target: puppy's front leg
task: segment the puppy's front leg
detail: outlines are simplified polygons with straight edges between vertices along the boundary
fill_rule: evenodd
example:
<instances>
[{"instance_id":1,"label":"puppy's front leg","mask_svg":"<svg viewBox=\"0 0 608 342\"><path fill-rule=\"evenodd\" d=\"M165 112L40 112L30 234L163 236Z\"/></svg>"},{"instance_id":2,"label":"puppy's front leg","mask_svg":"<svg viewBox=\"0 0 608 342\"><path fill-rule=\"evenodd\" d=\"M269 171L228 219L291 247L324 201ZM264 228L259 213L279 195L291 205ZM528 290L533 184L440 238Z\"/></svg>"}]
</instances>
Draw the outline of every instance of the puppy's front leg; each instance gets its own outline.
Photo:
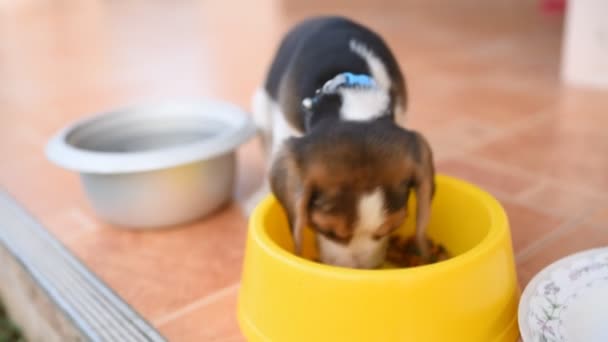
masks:
<instances>
[{"instance_id":1,"label":"puppy's front leg","mask_svg":"<svg viewBox=\"0 0 608 342\"><path fill-rule=\"evenodd\" d=\"M429 260L430 256L430 247L426 237L426 232L430 219L432 202L435 191L435 172L432 151L429 144L421 134L414 132L414 145L415 153L418 157L414 164L414 176L416 187L417 206L416 219L416 243L421 255L425 260Z\"/></svg>"},{"instance_id":2,"label":"puppy's front leg","mask_svg":"<svg viewBox=\"0 0 608 342\"><path fill-rule=\"evenodd\" d=\"M422 183L417 189L417 211L416 234L416 243L422 257L427 261L430 257L430 248L426 233L430 217L430 209L432 198L432 187L431 183L427 181Z\"/></svg>"}]
</instances>

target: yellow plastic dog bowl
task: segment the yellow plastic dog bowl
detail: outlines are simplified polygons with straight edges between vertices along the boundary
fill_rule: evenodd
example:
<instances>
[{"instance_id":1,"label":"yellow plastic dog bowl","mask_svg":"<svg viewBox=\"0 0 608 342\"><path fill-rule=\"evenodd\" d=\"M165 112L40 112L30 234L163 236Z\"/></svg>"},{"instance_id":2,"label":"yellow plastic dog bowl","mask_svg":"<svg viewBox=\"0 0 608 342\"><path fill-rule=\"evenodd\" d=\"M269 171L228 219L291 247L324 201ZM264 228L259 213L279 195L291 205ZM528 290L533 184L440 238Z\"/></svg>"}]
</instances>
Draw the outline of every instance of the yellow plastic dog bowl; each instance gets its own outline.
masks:
<instances>
[{"instance_id":1,"label":"yellow plastic dog bowl","mask_svg":"<svg viewBox=\"0 0 608 342\"><path fill-rule=\"evenodd\" d=\"M518 288L508 222L504 211L498 202L487 193L469 184L440 174L437 178L437 190L428 235L436 241L445 245L453 258L435 264L405 269L358 270L324 265L292 254L293 244L284 212L272 195L260 204L251 218L238 306L238 315L241 328L248 341L299 342L346 341L385 342L390 341L435 342L513 342L518 339L517 308L520 292ZM414 218L410 217L399 230L401 234L414 234ZM314 253L313 235L309 230L304 251L309 255Z\"/></svg>"}]
</instances>

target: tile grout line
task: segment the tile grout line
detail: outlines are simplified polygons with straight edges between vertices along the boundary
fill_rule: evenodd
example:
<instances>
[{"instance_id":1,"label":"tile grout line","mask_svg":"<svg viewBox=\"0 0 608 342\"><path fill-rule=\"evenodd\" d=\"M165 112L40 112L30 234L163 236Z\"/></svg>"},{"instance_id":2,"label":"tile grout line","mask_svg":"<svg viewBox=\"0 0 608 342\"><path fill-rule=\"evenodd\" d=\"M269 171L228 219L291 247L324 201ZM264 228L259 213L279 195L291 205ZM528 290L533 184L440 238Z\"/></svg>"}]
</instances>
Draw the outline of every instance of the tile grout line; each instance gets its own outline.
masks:
<instances>
[{"instance_id":1,"label":"tile grout line","mask_svg":"<svg viewBox=\"0 0 608 342\"><path fill-rule=\"evenodd\" d=\"M549 233L542 238L536 240L517 254L515 258L518 265L528 260L544 247L544 246L553 241L561 237L577 228L580 224L585 222L584 218L581 218L585 215L580 215L575 219L565 222L557 227L558 228Z\"/></svg>"},{"instance_id":2,"label":"tile grout line","mask_svg":"<svg viewBox=\"0 0 608 342\"><path fill-rule=\"evenodd\" d=\"M540 179L543 184L555 185L558 181L552 178L503 165L471 154L471 152L486 145L516 134L521 131L537 125L541 124L550 118L549 105L548 107L538 111L536 115L526 120L522 120L505 129L499 129L497 134L485 139L481 139L475 144L470 144L460 151L449 152L442 155L441 161L446 161L452 159L465 158L477 165L496 170L506 171L529 179ZM518 253L515 257L518 264L525 260L539 250L542 246L575 228L584 221L584 213L580 213L577 218L565 221L543 238L537 240L523 250ZM499 191L492 191L500 198L505 199L534 210L560 218L564 218L561 213L531 204L526 198L532 190L528 189L523 195L515 196L507 195ZM603 196L599 196L577 186L572 186L573 190L578 193L598 198L604 198ZM534 187L534 190L541 188L541 185Z\"/></svg>"},{"instance_id":3,"label":"tile grout line","mask_svg":"<svg viewBox=\"0 0 608 342\"><path fill-rule=\"evenodd\" d=\"M516 253L515 257L517 264L527 260L545 245L566 234L582 224L588 224L594 227L603 228L596 223L591 222L589 218L586 218L589 213L599 209L597 208L580 212L575 218L569 219L559 212L540 206L536 206L527 201L519 195L509 195L500 191L493 190L493 196L495 196L500 203L503 199L525 207L559 219L567 218L553 230L543 237L535 240L528 246L522 250Z\"/></svg>"},{"instance_id":4,"label":"tile grout line","mask_svg":"<svg viewBox=\"0 0 608 342\"><path fill-rule=\"evenodd\" d=\"M576 226L585 220L575 218L577 219L567 219L557 225L557 227L547 234L545 237L534 240L530 245L526 247L521 251L517 252L515 256L517 260L523 255L534 252L537 245L540 244L539 247L542 247L542 241L546 238L550 237L552 234L556 234L563 229L566 229L572 225ZM507 195L498 193L496 197L499 202L503 199L536 211L540 212L540 213L552 216L558 219L563 219L563 216L551 210L540 208L533 206L526 202L522 201L515 196ZM583 217L583 214L578 215Z\"/></svg>"},{"instance_id":5,"label":"tile grout line","mask_svg":"<svg viewBox=\"0 0 608 342\"><path fill-rule=\"evenodd\" d=\"M480 166L495 170L499 170L518 175L530 179L541 179L542 184L558 185L563 183L551 177L546 176L529 172L480 157L472 154L473 151L487 145L518 133L522 131L541 124L546 121L551 117L550 111L551 105L537 111L537 115L532 116L531 118L522 120L504 129L500 129L492 136L485 139L481 139L476 143L465 146L462 150L450 152L443 154L441 160L446 161L452 159L466 159ZM545 245L550 242L574 229L580 224L586 222L585 217L585 213L581 213L575 218L564 222L543 238L538 239L515 256L517 264L528 259L532 255L533 255ZM537 207L525 199L535 190L540 189L543 185L538 185L533 189L529 189L518 196L505 195L504 193L494 191L498 196L524 206L544 213L563 218L562 214L548 209L544 207ZM608 199L608 196L599 196L582 187L570 185L570 188L579 194L597 198L598 199Z\"/></svg>"},{"instance_id":6,"label":"tile grout line","mask_svg":"<svg viewBox=\"0 0 608 342\"><path fill-rule=\"evenodd\" d=\"M498 162L474 155L466 155L467 160L472 162L475 164L491 169L504 171L530 179L536 179L540 178L545 184L558 186L559 185L564 185L563 182L550 176L535 173L523 170L519 168L499 163ZM608 195L603 195L595 193L584 187L567 183L568 188L579 194L602 200L608 200Z\"/></svg>"},{"instance_id":7,"label":"tile grout line","mask_svg":"<svg viewBox=\"0 0 608 342\"><path fill-rule=\"evenodd\" d=\"M505 128L498 128L494 125L490 124L483 124L492 128L495 132L484 139L479 139L473 143L468 144L462 147L460 151L449 152L442 156L442 160L449 160L447 159L463 156L470 156L471 152L484 146L501 140L507 137L512 136L524 130L542 123L548 120L551 116L549 110L551 106L549 105L546 107L538 110L530 117L526 119L522 119ZM424 134L427 136L431 135L432 130L427 130ZM476 122L476 120L472 120L472 122Z\"/></svg>"},{"instance_id":8,"label":"tile grout line","mask_svg":"<svg viewBox=\"0 0 608 342\"><path fill-rule=\"evenodd\" d=\"M240 282L238 282L233 284L226 287L220 289L206 296L200 298L172 312L152 320L155 326L159 327L166 324L195 310L196 309L204 307L226 297L236 291L240 287Z\"/></svg>"},{"instance_id":9,"label":"tile grout line","mask_svg":"<svg viewBox=\"0 0 608 342\"><path fill-rule=\"evenodd\" d=\"M527 258L535 253L546 244L567 233L581 224L589 224L598 227L600 226L592 222L586 217L589 212L598 209L589 209L588 211L579 213L575 218L569 219L558 212L541 207L534 206L527 202L516 196L506 194L500 191L493 191L493 196L495 196L500 203L503 200L509 201L522 206L559 219L567 218L553 230L542 238L534 240L529 246L518 252L515 256L517 263L527 260Z\"/></svg>"},{"instance_id":10,"label":"tile grout line","mask_svg":"<svg viewBox=\"0 0 608 342\"><path fill-rule=\"evenodd\" d=\"M83 235L93 232L99 229L99 225L88 215L76 206L68 206L53 215L41 216L41 220L48 224L49 228L54 226L54 223L61 222L62 219L67 219L75 222L80 228L76 231L63 234L55 234L52 229L48 230L61 241L65 243L75 240Z\"/></svg>"},{"instance_id":11,"label":"tile grout line","mask_svg":"<svg viewBox=\"0 0 608 342\"><path fill-rule=\"evenodd\" d=\"M512 202L543 214L551 216L558 219L565 219L564 223L572 221L569 216L564 215L560 210L550 209L544 206L537 205L533 202L519 196L508 195L500 192L495 191L499 201L501 198ZM591 212L597 209L598 207L580 211L576 216L582 216ZM579 221L580 223L584 221Z\"/></svg>"},{"instance_id":12,"label":"tile grout line","mask_svg":"<svg viewBox=\"0 0 608 342\"><path fill-rule=\"evenodd\" d=\"M73 207L68 210L68 217L72 219L81 226L87 231L94 231L98 228L98 224L80 209L75 207Z\"/></svg>"},{"instance_id":13,"label":"tile grout line","mask_svg":"<svg viewBox=\"0 0 608 342\"><path fill-rule=\"evenodd\" d=\"M488 192L500 202L504 200L520 205L543 214L552 216L558 219L568 219L568 216L566 216L559 211L547 208L547 207L534 205L534 202L530 201L525 198L520 194L516 195L511 195L499 190L483 188L483 190ZM587 211L583 211L579 213L579 215L588 214L588 213L598 209L597 207ZM533 189L534 190L538 189L535 186ZM569 222L572 220L567 220L564 222ZM473 181L472 183L480 186Z\"/></svg>"},{"instance_id":14,"label":"tile grout line","mask_svg":"<svg viewBox=\"0 0 608 342\"><path fill-rule=\"evenodd\" d=\"M540 180L534 183L534 185L522 191L517 195L515 196L519 200L524 203L527 203L531 201L530 199L532 195L539 192L548 185L550 183L546 180L548 179L541 178Z\"/></svg>"},{"instance_id":15,"label":"tile grout line","mask_svg":"<svg viewBox=\"0 0 608 342\"><path fill-rule=\"evenodd\" d=\"M541 124L551 118L551 112L549 111L552 105L547 105L546 107L540 108L533 113L530 117L522 119L504 128L498 128L494 125L489 125L497 130L496 134L485 139L478 144L473 148L478 148L485 144L495 142L508 136L511 136L518 133L522 131Z\"/></svg>"},{"instance_id":16,"label":"tile grout line","mask_svg":"<svg viewBox=\"0 0 608 342\"><path fill-rule=\"evenodd\" d=\"M608 228L604 225L600 225L602 224L592 221L589 219L585 221L584 220L584 224L591 226L596 229L606 229Z\"/></svg>"}]
</instances>

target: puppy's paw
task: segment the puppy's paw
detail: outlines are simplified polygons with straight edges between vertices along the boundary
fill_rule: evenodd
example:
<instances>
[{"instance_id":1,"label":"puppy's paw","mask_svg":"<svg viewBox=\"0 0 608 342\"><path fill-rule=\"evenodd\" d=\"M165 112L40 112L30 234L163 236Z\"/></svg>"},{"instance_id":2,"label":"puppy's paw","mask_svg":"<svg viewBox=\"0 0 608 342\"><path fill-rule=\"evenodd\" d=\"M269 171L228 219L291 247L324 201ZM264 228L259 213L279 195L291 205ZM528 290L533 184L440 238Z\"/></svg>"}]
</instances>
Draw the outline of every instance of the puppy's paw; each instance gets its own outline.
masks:
<instances>
[{"instance_id":1,"label":"puppy's paw","mask_svg":"<svg viewBox=\"0 0 608 342\"><path fill-rule=\"evenodd\" d=\"M424 259L422 260L429 261L431 258L431 248L430 243L425 235L421 235L423 236L417 236L416 239L416 245L421 257Z\"/></svg>"}]
</instances>

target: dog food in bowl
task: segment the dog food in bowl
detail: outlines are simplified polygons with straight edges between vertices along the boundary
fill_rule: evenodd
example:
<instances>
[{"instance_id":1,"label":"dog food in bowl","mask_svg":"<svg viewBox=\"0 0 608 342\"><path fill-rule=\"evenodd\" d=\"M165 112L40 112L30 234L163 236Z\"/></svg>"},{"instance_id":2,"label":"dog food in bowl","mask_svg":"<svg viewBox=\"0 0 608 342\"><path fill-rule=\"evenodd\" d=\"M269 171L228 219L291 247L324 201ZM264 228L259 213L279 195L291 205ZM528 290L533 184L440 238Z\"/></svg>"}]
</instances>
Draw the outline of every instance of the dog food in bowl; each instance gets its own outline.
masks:
<instances>
[{"instance_id":1,"label":"dog food in bowl","mask_svg":"<svg viewBox=\"0 0 608 342\"><path fill-rule=\"evenodd\" d=\"M430 258L428 261L423 258L416 244L415 238L412 236L407 238L399 235L392 235L389 240L389 245L387 255L387 261L391 264L397 267L411 267L429 264L449 259L450 257L444 246L427 238L430 248Z\"/></svg>"}]
</instances>

